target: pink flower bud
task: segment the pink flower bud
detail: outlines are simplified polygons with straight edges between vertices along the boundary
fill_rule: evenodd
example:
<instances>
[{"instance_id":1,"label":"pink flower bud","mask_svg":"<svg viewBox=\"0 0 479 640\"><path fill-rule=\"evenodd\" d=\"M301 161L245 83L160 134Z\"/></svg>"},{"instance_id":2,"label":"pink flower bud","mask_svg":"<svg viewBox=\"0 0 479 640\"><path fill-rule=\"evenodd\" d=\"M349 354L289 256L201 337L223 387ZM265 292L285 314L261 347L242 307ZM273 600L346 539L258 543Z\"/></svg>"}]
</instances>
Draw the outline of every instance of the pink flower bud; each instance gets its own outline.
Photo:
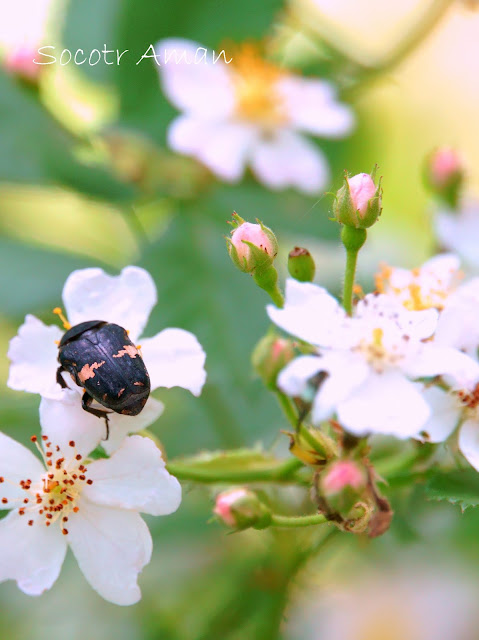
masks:
<instances>
[{"instance_id":1,"label":"pink flower bud","mask_svg":"<svg viewBox=\"0 0 479 640\"><path fill-rule=\"evenodd\" d=\"M245 243L250 243L254 245L272 259L276 256L277 249L270 232L259 224L245 222L232 231L231 242L236 250L237 257L244 271L250 272L254 270L257 260L251 246Z\"/></svg>"},{"instance_id":2,"label":"pink flower bud","mask_svg":"<svg viewBox=\"0 0 479 640\"><path fill-rule=\"evenodd\" d=\"M455 180L458 174L462 172L464 168L462 160L457 151L449 147L443 147L434 152L431 157L429 167L431 183L439 188L445 188L450 182Z\"/></svg>"},{"instance_id":3,"label":"pink flower bud","mask_svg":"<svg viewBox=\"0 0 479 640\"><path fill-rule=\"evenodd\" d=\"M36 82L42 69L40 65L35 64L33 61L37 51L27 47L19 47L8 52L4 62L4 67L8 72L21 77L32 82Z\"/></svg>"},{"instance_id":4,"label":"pink flower bud","mask_svg":"<svg viewBox=\"0 0 479 640\"><path fill-rule=\"evenodd\" d=\"M354 462L350 460L341 460L332 464L327 471L321 478L321 487L324 495L331 496L341 492L348 487L358 492L363 489L366 483L365 475L362 469Z\"/></svg>"},{"instance_id":5,"label":"pink flower bud","mask_svg":"<svg viewBox=\"0 0 479 640\"><path fill-rule=\"evenodd\" d=\"M255 370L269 389L276 390L276 380L279 373L295 356L295 349L291 340L279 337L274 334L268 334L259 341L254 350L252 356L252 363Z\"/></svg>"},{"instance_id":6,"label":"pink flower bud","mask_svg":"<svg viewBox=\"0 0 479 640\"><path fill-rule=\"evenodd\" d=\"M216 504L213 512L229 527L235 528L237 523L235 514L233 513L232 508L235 504L248 496L248 491L245 489L239 488L241 489L236 489L219 494L216 499Z\"/></svg>"},{"instance_id":7,"label":"pink flower bud","mask_svg":"<svg viewBox=\"0 0 479 640\"><path fill-rule=\"evenodd\" d=\"M240 530L252 527L256 529L261 529L267 527L271 521L271 512L252 490L244 488L238 488L220 493L217 497L214 512L223 523L232 528Z\"/></svg>"},{"instance_id":8,"label":"pink flower bud","mask_svg":"<svg viewBox=\"0 0 479 640\"><path fill-rule=\"evenodd\" d=\"M377 187L369 174L365 173L360 173L348 179L351 199L352 197L353 205L361 218L362 218L366 215L368 208L368 203L376 194Z\"/></svg>"}]
</instances>

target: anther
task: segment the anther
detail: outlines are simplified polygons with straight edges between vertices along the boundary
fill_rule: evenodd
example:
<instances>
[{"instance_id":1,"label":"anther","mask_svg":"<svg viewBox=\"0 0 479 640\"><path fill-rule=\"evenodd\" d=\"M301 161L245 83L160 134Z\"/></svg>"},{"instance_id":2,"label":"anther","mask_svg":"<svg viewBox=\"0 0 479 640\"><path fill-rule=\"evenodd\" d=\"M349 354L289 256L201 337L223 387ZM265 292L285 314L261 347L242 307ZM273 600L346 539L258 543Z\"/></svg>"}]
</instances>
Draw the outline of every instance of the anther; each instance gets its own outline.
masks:
<instances>
[{"instance_id":1,"label":"anther","mask_svg":"<svg viewBox=\"0 0 479 640\"><path fill-rule=\"evenodd\" d=\"M56 307L53 309L53 313L58 316L62 323L65 329L67 330L71 329L71 325L66 318L63 313L61 308L60 307Z\"/></svg>"},{"instance_id":2,"label":"anther","mask_svg":"<svg viewBox=\"0 0 479 640\"><path fill-rule=\"evenodd\" d=\"M69 446L71 447L75 447L75 443L72 439L70 442L69 440Z\"/></svg>"},{"instance_id":3,"label":"anther","mask_svg":"<svg viewBox=\"0 0 479 640\"><path fill-rule=\"evenodd\" d=\"M92 485L93 484L93 480L92 479L88 479L87 482L88 485Z\"/></svg>"},{"instance_id":4,"label":"anther","mask_svg":"<svg viewBox=\"0 0 479 640\"><path fill-rule=\"evenodd\" d=\"M28 523L29 526L32 526L34 521L33 520L29 520Z\"/></svg>"},{"instance_id":5,"label":"anther","mask_svg":"<svg viewBox=\"0 0 479 640\"><path fill-rule=\"evenodd\" d=\"M65 528L63 528L62 531L63 535L67 535L68 534L68 530Z\"/></svg>"},{"instance_id":6,"label":"anther","mask_svg":"<svg viewBox=\"0 0 479 640\"><path fill-rule=\"evenodd\" d=\"M8 499L4 497L3 499L2 497L2 501L1 499L2 504L6 504L8 503Z\"/></svg>"},{"instance_id":7,"label":"anther","mask_svg":"<svg viewBox=\"0 0 479 640\"><path fill-rule=\"evenodd\" d=\"M41 436L43 441L47 441L48 440L48 436L47 435L43 435Z\"/></svg>"},{"instance_id":8,"label":"anther","mask_svg":"<svg viewBox=\"0 0 479 640\"><path fill-rule=\"evenodd\" d=\"M80 460L82 459L82 456L79 454L78 453L75 457L75 459L79 461Z\"/></svg>"},{"instance_id":9,"label":"anther","mask_svg":"<svg viewBox=\"0 0 479 640\"><path fill-rule=\"evenodd\" d=\"M30 439L32 440L30 441L34 443L37 442L37 437L36 435L32 435Z\"/></svg>"}]
</instances>

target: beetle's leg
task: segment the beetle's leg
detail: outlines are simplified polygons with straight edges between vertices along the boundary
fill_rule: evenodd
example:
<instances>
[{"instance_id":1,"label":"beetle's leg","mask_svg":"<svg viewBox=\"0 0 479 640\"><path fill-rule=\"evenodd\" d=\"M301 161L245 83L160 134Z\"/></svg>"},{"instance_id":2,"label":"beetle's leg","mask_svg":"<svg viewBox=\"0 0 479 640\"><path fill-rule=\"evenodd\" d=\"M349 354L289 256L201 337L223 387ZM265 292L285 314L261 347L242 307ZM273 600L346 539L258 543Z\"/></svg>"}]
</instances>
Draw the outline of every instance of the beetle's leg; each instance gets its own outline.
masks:
<instances>
[{"instance_id":1,"label":"beetle's leg","mask_svg":"<svg viewBox=\"0 0 479 640\"><path fill-rule=\"evenodd\" d=\"M106 436L105 440L109 440L109 419L108 415L110 412L100 409L92 408L91 404L93 401L93 397L89 395L87 391L84 391L82 398L82 408L87 412L99 418L103 418L105 420L106 432Z\"/></svg>"},{"instance_id":2,"label":"beetle's leg","mask_svg":"<svg viewBox=\"0 0 479 640\"><path fill-rule=\"evenodd\" d=\"M68 388L68 386L63 377L61 373L66 370L61 366L57 368L56 376L56 380L59 385L64 389L64 388Z\"/></svg>"}]
</instances>

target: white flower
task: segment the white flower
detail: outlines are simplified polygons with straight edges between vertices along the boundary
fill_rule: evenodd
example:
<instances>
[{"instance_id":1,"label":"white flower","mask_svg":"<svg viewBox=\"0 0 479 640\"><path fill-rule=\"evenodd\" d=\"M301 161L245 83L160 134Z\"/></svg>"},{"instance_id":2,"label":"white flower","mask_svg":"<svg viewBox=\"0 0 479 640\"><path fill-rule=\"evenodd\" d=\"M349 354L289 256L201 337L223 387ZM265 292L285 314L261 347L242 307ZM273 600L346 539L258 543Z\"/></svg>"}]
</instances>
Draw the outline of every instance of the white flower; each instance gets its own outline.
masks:
<instances>
[{"instance_id":1,"label":"white flower","mask_svg":"<svg viewBox=\"0 0 479 640\"><path fill-rule=\"evenodd\" d=\"M43 436L45 466L26 448L0 432L0 508L12 510L0 523L0 581L13 579L26 594L39 595L52 586L58 577L68 545L70 546L86 579L101 596L115 604L126 605L134 604L142 597L137 582L138 575L151 558L152 542L149 530L139 514L164 515L174 512L181 502L181 488L177 480L167 472L159 450L150 439L137 436L127 438L112 457L87 463L73 441L63 450Z\"/></svg>"},{"instance_id":2,"label":"white flower","mask_svg":"<svg viewBox=\"0 0 479 640\"><path fill-rule=\"evenodd\" d=\"M416 269L409 270L382 264L380 272L375 275L376 290L380 293L395 297L409 310L415 311L433 308L442 309L449 295L455 291L459 284L463 275L460 269L460 261L457 256L450 254L442 254L432 258Z\"/></svg>"},{"instance_id":3,"label":"white flower","mask_svg":"<svg viewBox=\"0 0 479 640\"><path fill-rule=\"evenodd\" d=\"M40 417L42 427L48 424L49 436L63 447L71 439L78 441L87 439L84 449L91 452L105 437L105 422L83 410L81 406L82 389L68 379L70 389L62 389L56 380L58 345L64 331L56 326L47 326L32 315L28 315L15 338L11 340L8 356L11 362L8 386L13 389L41 394ZM119 276L110 276L100 269L94 268L75 271L68 277L63 290L63 301L70 324L74 325L89 320L102 320L118 324L128 330L130 339L136 343L146 324L150 313L157 300L155 285L150 275L143 268L125 267ZM181 329L168 328L151 338L141 338L141 353L150 377L151 388L180 386L199 396L206 378L204 367L205 354L194 335ZM110 413L110 437L101 443L109 453L117 448L127 433L141 430L156 420L163 410L164 405L150 396L142 412L135 417ZM63 425L68 425L67 433Z\"/></svg>"},{"instance_id":4,"label":"white flower","mask_svg":"<svg viewBox=\"0 0 479 640\"><path fill-rule=\"evenodd\" d=\"M435 231L440 245L446 249L457 253L463 260L471 270L477 273L479 269L479 253L477 249L479 238L479 202L471 200L464 203L459 211L441 210L437 212L434 218Z\"/></svg>"},{"instance_id":5,"label":"white flower","mask_svg":"<svg viewBox=\"0 0 479 640\"><path fill-rule=\"evenodd\" d=\"M288 280L286 290L286 300L283 310L269 304L268 312L272 321L289 333L319 348L319 355L300 356L287 366L278 376L278 385L288 395L306 397L311 394L310 381L319 371L328 374L315 394L312 410L312 417L314 424L330 418L336 413L339 421L348 431L361 436L371 432L389 434L402 438L412 437L419 432L430 416L430 409L414 379L444 374L459 375L470 363L469 357L450 347L441 347L425 341L435 332L438 313L435 309L410 312L394 299L384 295L368 295L357 305L354 317L348 317L338 302L323 289L315 285Z\"/></svg>"},{"instance_id":6,"label":"white flower","mask_svg":"<svg viewBox=\"0 0 479 640\"><path fill-rule=\"evenodd\" d=\"M328 169L324 156L300 131L317 136L334 137L345 135L352 129L353 117L350 109L337 101L332 86L321 80L304 78L290 74L259 57L251 45L246 45L235 54L230 64L220 59L214 64L209 51L207 60L203 59L204 49L194 42L178 39L169 39L158 42L156 52L163 89L169 100L183 113L169 126L168 141L171 148L181 153L195 157L223 180L235 182L242 178L246 165L250 165L257 178L271 189L280 189L291 186L308 193L315 193L328 182Z\"/></svg>"}]
</instances>

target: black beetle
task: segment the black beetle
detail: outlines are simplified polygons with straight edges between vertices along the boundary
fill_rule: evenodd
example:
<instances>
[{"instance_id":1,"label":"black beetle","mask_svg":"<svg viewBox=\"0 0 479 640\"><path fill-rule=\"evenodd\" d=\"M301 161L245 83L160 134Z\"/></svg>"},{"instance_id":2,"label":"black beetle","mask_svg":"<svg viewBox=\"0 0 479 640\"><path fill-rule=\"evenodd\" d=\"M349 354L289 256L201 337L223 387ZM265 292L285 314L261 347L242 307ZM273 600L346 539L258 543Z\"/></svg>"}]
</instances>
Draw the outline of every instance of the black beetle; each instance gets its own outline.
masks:
<instances>
[{"instance_id":1,"label":"black beetle","mask_svg":"<svg viewBox=\"0 0 479 640\"><path fill-rule=\"evenodd\" d=\"M142 358L136 346L131 342L125 329L119 325L98 320L94 320L75 325L64 334L59 344L57 381L63 388L68 387L62 375L63 370L68 372L76 384L85 389L82 400L82 409L98 417L105 419L108 439L109 434L108 415L111 411L130 416L138 415L145 405L150 393L150 379ZM112 411L92 407L93 400Z\"/></svg>"}]
</instances>

